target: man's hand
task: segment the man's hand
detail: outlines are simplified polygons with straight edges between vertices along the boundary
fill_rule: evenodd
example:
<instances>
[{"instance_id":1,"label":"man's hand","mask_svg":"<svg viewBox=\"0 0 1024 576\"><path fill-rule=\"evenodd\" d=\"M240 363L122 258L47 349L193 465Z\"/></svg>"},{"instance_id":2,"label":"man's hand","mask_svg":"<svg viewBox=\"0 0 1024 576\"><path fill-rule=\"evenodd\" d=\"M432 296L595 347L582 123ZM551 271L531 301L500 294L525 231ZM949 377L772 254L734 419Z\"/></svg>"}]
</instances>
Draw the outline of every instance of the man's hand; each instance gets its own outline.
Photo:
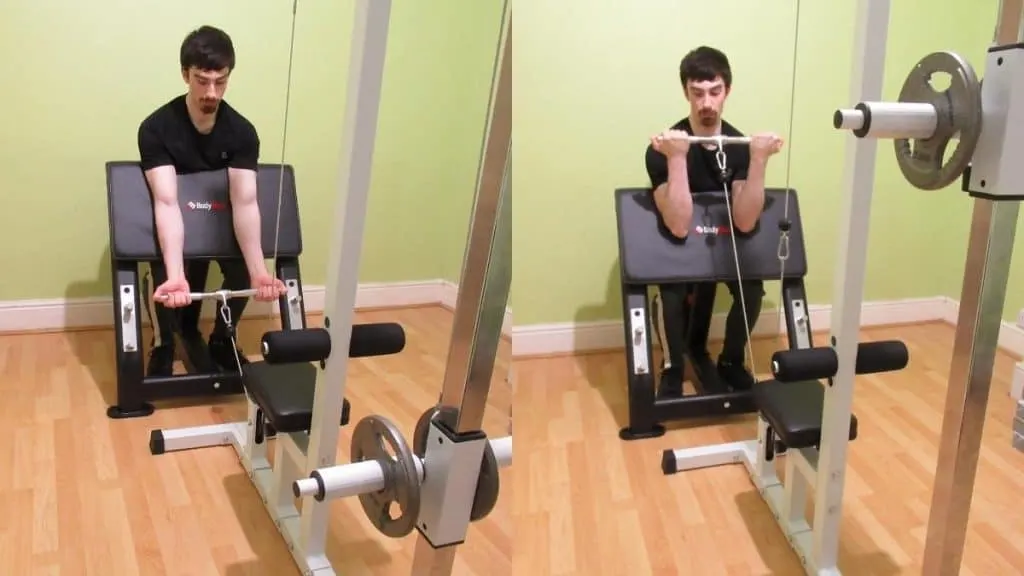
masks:
<instances>
[{"instance_id":1,"label":"man's hand","mask_svg":"<svg viewBox=\"0 0 1024 576\"><path fill-rule=\"evenodd\" d=\"M783 139L772 133L757 134L751 137L750 147L751 159L765 160L770 156L779 152L783 145Z\"/></svg>"},{"instance_id":2,"label":"man's hand","mask_svg":"<svg viewBox=\"0 0 1024 576\"><path fill-rule=\"evenodd\" d=\"M678 156L686 156L690 145L689 134L681 130L666 130L652 137L651 141L653 148L667 157Z\"/></svg>"},{"instance_id":3,"label":"man's hand","mask_svg":"<svg viewBox=\"0 0 1024 576\"><path fill-rule=\"evenodd\" d=\"M287 288L281 280L273 277L268 272L264 271L252 276L250 280L250 286L257 291L255 299L259 301L273 301L287 293Z\"/></svg>"},{"instance_id":4,"label":"man's hand","mask_svg":"<svg viewBox=\"0 0 1024 576\"><path fill-rule=\"evenodd\" d=\"M176 279L169 279L154 290L154 300L160 302L165 306L169 308L176 308L188 306L192 302L190 294L190 288L189 284L185 278L180 278Z\"/></svg>"}]
</instances>

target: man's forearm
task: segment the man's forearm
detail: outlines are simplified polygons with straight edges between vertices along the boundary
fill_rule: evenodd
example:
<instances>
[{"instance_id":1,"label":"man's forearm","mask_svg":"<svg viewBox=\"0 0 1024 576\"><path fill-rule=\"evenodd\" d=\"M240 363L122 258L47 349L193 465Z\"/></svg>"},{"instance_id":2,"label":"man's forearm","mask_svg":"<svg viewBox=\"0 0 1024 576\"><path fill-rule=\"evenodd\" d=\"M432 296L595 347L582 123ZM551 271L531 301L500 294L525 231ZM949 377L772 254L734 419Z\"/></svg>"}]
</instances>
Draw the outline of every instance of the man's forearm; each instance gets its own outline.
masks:
<instances>
[{"instance_id":1,"label":"man's forearm","mask_svg":"<svg viewBox=\"0 0 1024 576\"><path fill-rule=\"evenodd\" d=\"M764 190L767 159L752 158L749 164L747 178L740 192L735 195L734 202L734 223L737 229L745 233L752 231L755 227L764 207L765 195Z\"/></svg>"},{"instance_id":2,"label":"man's forearm","mask_svg":"<svg viewBox=\"0 0 1024 576\"><path fill-rule=\"evenodd\" d=\"M261 219L257 200L253 199L233 204L233 221L235 234L243 255L250 276L265 272L266 266L262 246L262 237Z\"/></svg>"},{"instance_id":3,"label":"man's forearm","mask_svg":"<svg viewBox=\"0 0 1024 576\"><path fill-rule=\"evenodd\" d=\"M173 280L181 279L185 277L183 258L184 232L181 211L177 203L155 202L154 207L154 217L162 256L168 279Z\"/></svg>"},{"instance_id":4,"label":"man's forearm","mask_svg":"<svg viewBox=\"0 0 1024 576\"><path fill-rule=\"evenodd\" d=\"M666 202L662 209L663 215L666 225L675 236L682 238L687 235L692 218L693 208L692 197L689 185L687 163L686 156L670 156L668 160L669 177L666 188Z\"/></svg>"}]
</instances>

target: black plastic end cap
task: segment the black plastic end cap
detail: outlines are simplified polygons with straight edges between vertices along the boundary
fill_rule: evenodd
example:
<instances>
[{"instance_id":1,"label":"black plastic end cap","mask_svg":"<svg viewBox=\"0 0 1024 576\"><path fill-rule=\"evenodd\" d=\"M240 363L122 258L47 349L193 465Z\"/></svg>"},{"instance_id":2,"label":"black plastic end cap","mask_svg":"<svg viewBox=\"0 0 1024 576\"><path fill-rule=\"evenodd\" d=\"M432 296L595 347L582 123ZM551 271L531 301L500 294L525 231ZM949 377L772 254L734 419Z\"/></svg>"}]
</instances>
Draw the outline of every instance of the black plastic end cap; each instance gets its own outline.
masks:
<instances>
[{"instance_id":1,"label":"black plastic end cap","mask_svg":"<svg viewBox=\"0 0 1024 576\"><path fill-rule=\"evenodd\" d=\"M836 129L841 129L843 122L843 115L841 110L835 110L833 117L833 127Z\"/></svg>"},{"instance_id":2,"label":"black plastic end cap","mask_svg":"<svg viewBox=\"0 0 1024 576\"><path fill-rule=\"evenodd\" d=\"M165 453L165 444L162 430L151 430L149 445L151 454L158 455Z\"/></svg>"},{"instance_id":3,"label":"black plastic end cap","mask_svg":"<svg viewBox=\"0 0 1024 576\"><path fill-rule=\"evenodd\" d=\"M677 465L677 461L672 450L667 449L663 451L661 467L664 474L667 475L675 474L678 470Z\"/></svg>"}]
</instances>

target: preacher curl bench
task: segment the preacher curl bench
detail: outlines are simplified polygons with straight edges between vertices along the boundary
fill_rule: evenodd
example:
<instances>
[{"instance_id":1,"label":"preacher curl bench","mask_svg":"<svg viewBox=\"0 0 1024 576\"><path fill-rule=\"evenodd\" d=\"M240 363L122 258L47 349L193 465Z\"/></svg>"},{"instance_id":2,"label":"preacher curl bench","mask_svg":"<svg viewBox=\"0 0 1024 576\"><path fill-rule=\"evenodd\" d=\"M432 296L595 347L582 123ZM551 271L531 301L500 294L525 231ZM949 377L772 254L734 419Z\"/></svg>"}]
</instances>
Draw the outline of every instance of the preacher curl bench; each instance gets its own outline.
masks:
<instances>
[{"instance_id":1,"label":"preacher curl bench","mask_svg":"<svg viewBox=\"0 0 1024 576\"><path fill-rule=\"evenodd\" d=\"M681 283L691 285L738 281L737 270L741 268L744 280L782 281L782 308L790 350L812 347L812 332L804 280L807 267L797 191L791 189L769 188L765 190L765 207L757 227L750 234L733 234L723 192L710 191L695 194L692 228L685 241L673 237L661 223L649 188L622 188L615 191L623 312L627 357L628 423L620 432L620 439L633 440L662 436L665 431L664 423L685 419L752 413L756 409L751 390L728 390L718 382L714 364L704 361L714 299L687 307L687 342L670 344L683 346L683 359L690 362L696 377L691 381L697 393L676 397L658 397L655 392L657 368L653 360L651 324L659 324L653 317L649 290L653 285ZM787 231L789 252L785 267L777 255L783 228ZM665 348L664 334L660 338Z\"/></svg>"},{"instance_id":2,"label":"preacher curl bench","mask_svg":"<svg viewBox=\"0 0 1024 576\"><path fill-rule=\"evenodd\" d=\"M106 412L110 418L145 417L154 412L151 402L178 398L240 394L244 390L238 370L204 374L194 372L165 377L145 376L142 334L144 308L141 266L161 259L155 228L152 198L142 170L136 161L113 161L106 164L106 171L116 354L116 401ZM278 301L283 330L306 328L299 258L303 250L293 168L288 165L260 164L256 173L262 230L261 238L266 258L273 258L276 239L275 275L284 282L288 292ZM178 176L177 189L184 230L183 257L187 260L213 260L243 257L234 235L226 170ZM179 344L175 350L185 350L186 346ZM189 367L187 355L182 360Z\"/></svg>"}]
</instances>

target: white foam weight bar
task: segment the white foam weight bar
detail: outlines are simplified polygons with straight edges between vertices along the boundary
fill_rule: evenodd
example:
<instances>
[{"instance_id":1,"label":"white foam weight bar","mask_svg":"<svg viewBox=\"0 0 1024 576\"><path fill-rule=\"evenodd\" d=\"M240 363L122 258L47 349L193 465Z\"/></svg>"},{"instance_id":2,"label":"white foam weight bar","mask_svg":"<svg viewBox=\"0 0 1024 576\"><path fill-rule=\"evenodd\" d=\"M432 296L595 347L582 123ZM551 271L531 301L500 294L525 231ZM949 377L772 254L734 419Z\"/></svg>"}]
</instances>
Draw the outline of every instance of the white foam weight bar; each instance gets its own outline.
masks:
<instances>
[{"instance_id":1,"label":"white foam weight bar","mask_svg":"<svg viewBox=\"0 0 1024 576\"><path fill-rule=\"evenodd\" d=\"M374 459L360 462L327 467L315 470L310 477L297 480L293 483L293 493L297 498L311 496L320 501L349 497L384 490L384 474L380 463ZM499 468L503 468L510 465L512 460L512 436L507 436L489 441ZM416 457L417 473L420 481L423 481L424 471L422 459Z\"/></svg>"},{"instance_id":2,"label":"white foam weight bar","mask_svg":"<svg viewBox=\"0 0 1024 576\"><path fill-rule=\"evenodd\" d=\"M903 102L863 102L853 109L842 109L835 112L834 123L835 128L853 131L859 137L866 137L880 139L926 139L934 134L937 124L937 114L932 104Z\"/></svg>"}]
</instances>

